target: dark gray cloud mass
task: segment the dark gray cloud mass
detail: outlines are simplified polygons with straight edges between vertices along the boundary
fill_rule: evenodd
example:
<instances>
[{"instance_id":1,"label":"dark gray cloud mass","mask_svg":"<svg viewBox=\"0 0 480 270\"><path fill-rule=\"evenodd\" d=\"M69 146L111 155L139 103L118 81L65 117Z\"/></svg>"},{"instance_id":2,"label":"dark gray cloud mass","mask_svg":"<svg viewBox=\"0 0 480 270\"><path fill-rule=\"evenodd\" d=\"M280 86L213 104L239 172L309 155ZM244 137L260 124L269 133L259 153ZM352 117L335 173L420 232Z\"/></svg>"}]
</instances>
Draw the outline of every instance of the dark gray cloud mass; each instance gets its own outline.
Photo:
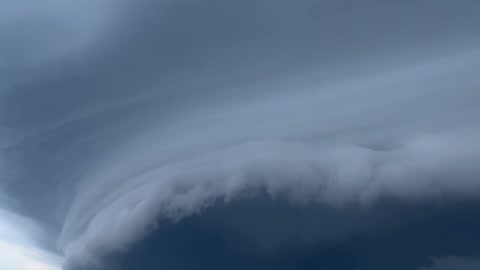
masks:
<instances>
[{"instance_id":1,"label":"dark gray cloud mass","mask_svg":"<svg viewBox=\"0 0 480 270\"><path fill-rule=\"evenodd\" d=\"M382 1L314 0L188 0L16 1L0 0L0 268L8 270L293 269L351 270L467 270L479 268L480 187L480 1L429 0Z\"/></svg>"}]
</instances>

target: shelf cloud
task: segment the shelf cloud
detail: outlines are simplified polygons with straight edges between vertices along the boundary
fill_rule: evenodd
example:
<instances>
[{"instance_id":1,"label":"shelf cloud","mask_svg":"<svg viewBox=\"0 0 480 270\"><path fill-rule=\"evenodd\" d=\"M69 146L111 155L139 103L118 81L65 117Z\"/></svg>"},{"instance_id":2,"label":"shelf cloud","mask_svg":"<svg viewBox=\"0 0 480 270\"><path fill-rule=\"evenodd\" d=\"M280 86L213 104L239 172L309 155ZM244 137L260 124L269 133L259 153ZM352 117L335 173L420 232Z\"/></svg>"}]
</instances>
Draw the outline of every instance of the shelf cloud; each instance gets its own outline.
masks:
<instances>
[{"instance_id":1,"label":"shelf cloud","mask_svg":"<svg viewBox=\"0 0 480 270\"><path fill-rule=\"evenodd\" d=\"M480 255L478 239L480 196L480 76L480 37L478 11L480 5L471 1L363 1L263 0L67 1L50 0L39 3L0 4L0 76L0 268L25 270L222 269L319 269L332 270L377 269L410 270L475 269Z\"/></svg>"}]
</instances>

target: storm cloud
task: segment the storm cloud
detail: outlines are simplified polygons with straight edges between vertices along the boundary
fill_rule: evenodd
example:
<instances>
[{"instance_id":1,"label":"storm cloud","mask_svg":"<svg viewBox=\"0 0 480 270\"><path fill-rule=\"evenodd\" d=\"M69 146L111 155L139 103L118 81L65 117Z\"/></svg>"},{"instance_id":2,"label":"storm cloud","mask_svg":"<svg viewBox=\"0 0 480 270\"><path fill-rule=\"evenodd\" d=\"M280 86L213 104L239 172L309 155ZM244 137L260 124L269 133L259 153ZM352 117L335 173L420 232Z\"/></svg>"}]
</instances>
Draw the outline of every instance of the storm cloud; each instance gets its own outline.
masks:
<instances>
[{"instance_id":1,"label":"storm cloud","mask_svg":"<svg viewBox=\"0 0 480 270\"><path fill-rule=\"evenodd\" d=\"M166 269L394 269L404 270L473 269L480 257L478 241L480 190L480 55L479 4L474 1L365 1L263 0L67 1L0 3L0 194L0 260L5 253L4 244L22 247L14 253L24 256L27 249L39 254L27 259L45 265L43 269L87 270ZM5 235L22 235L22 240L1 238Z\"/></svg>"}]
</instances>

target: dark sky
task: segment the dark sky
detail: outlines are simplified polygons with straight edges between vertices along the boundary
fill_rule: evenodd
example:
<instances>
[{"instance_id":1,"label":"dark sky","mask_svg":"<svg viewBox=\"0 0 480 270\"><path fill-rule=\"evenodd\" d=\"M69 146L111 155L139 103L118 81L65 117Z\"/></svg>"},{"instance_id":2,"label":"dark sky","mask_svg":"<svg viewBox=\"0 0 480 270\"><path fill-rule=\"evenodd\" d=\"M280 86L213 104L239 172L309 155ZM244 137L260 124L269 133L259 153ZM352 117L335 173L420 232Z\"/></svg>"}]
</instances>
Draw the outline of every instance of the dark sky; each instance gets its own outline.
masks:
<instances>
[{"instance_id":1,"label":"dark sky","mask_svg":"<svg viewBox=\"0 0 480 270\"><path fill-rule=\"evenodd\" d=\"M479 244L480 154L480 2L472 0L360 0L81 0L0 1L0 268L8 270L74 270L227 269L415 270L480 269Z\"/></svg>"}]
</instances>

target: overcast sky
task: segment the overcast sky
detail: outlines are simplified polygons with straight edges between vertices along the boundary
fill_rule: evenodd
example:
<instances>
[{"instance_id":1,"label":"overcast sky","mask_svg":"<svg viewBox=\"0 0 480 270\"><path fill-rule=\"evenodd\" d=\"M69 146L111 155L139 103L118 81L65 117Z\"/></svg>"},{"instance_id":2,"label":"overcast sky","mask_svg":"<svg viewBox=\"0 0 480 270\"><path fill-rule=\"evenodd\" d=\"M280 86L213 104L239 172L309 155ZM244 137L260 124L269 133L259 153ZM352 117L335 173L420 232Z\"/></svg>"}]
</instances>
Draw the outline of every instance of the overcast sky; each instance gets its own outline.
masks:
<instances>
[{"instance_id":1,"label":"overcast sky","mask_svg":"<svg viewBox=\"0 0 480 270\"><path fill-rule=\"evenodd\" d=\"M416 270L477 269L480 259L478 240L480 185L480 75L480 2L472 0L363 0L142 0L77 0L15 1L0 0L0 268L7 270L67 270L231 269Z\"/></svg>"}]
</instances>

